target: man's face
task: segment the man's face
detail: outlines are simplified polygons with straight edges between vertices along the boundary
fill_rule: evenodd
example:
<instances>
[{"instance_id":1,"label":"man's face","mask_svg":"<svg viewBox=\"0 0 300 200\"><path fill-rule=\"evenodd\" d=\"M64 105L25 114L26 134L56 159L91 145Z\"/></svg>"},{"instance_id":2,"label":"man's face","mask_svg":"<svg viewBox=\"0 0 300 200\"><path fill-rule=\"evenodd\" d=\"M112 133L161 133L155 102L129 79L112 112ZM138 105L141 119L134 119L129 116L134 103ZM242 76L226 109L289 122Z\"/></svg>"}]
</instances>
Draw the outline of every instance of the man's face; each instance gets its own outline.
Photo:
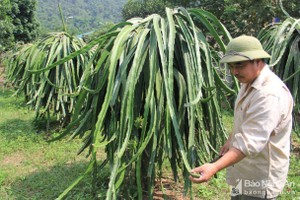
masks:
<instances>
[{"instance_id":1,"label":"man's face","mask_svg":"<svg viewBox=\"0 0 300 200\"><path fill-rule=\"evenodd\" d=\"M250 60L252 61L246 61L231 63L229 63L230 70L233 75L237 78L239 82L248 84L253 82L256 79L260 72L260 68L258 66L258 62L254 60Z\"/></svg>"}]
</instances>

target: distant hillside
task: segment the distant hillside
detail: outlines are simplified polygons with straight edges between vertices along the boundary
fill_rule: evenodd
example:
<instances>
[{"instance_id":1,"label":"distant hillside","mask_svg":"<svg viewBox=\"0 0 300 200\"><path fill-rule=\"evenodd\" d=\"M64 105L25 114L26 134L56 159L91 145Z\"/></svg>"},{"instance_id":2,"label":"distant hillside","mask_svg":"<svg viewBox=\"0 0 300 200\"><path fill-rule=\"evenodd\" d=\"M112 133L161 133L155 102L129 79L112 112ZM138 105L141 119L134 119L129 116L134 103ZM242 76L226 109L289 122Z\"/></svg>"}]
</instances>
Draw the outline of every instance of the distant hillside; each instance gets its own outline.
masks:
<instances>
[{"instance_id":1,"label":"distant hillside","mask_svg":"<svg viewBox=\"0 0 300 200\"><path fill-rule=\"evenodd\" d=\"M123 6L128 0L38 0L37 11L37 19L39 20L42 32L57 31L62 31L62 23L60 17L58 6L58 1L60 3L68 30L69 32L78 34L92 31L99 28L102 24L114 22L112 23L120 22L122 19L122 15L121 11Z\"/></svg>"}]
</instances>

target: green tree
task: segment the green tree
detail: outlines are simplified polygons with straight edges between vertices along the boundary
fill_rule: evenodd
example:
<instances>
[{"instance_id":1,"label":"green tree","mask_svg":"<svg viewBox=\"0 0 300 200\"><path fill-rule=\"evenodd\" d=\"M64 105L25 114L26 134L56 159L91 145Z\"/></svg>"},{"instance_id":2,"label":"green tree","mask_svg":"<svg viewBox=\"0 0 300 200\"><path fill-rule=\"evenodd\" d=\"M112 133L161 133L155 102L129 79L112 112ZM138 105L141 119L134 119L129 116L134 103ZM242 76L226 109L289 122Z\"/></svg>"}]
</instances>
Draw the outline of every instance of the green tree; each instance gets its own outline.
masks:
<instances>
[{"instance_id":1,"label":"green tree","mask_svg":"<svg viewBox=\"0 0 300 200\"><path fill-rule=\"evenodd\" d=\"M36 0L11 0L11 8L12 6L11 12L9 12L10 17L11 15L13 26L14 24L14 29L13 33L16 41L21 41L26 43L31 41L35 39L37 37L38 33L38 23L36 19L35 18L36 4Z\"/></svg>"},{"instance_id":2,"label":"green tree","mask_svg":"<svg viewBox=\"0 0 300 200\"><path fill-rule=\"evenodd\" d=\"M160 0L151 0L147 1L139 0L129 0L124 6L122 10L122 15L124 20L127 20L134 17L139 17L143 18L151 14L155 13L159 14L163 16L165 13L165 7L173 7L172 4L167 2L168 1Z\"/></svg>"},{"instance_id":3,"label":"green tree","mask_svg":"<svg viewBox=\"0 0 300 200\"><path fill-rule=\"evenodd\" d=\"M199 7L212 13L218 18L220 19L224 11L225 7L225 0L219 0L215 1L211 0L202 0L195 3L191 5L194 7Z\"/></svg>"},{"instance_id":4,"label":"green tree","mask_svg":"<svg viewBox=\"0 0 300 200\"><path fill-rule=\"evenodd\" d=\"M180 6L187 7L195 7L204 9L214 14L226 27L233 36L236 36L242 34L256 35L262 28L272 23L275 17L283 21L287 18L280 6L280 0L255 0L257 1L249 0L204 0L151 0L147 1L143 0L129 0L122 10L123 18L126 20L133 17L145 17L150 14L154 13L163 14L165 7L176 7ZM288 13L293 17L298 18L300 17L300 0L282 0L283 6Z\"/></svg>"},{"instance_id":5,"label":"green tree","mask_svg":"<svg viewBox=\"0 0 300 200\"><path fill-rule=\"evenodd\" d=\"M300 5L300 1L298 0L288 0L290 1L285 1L283 7L284 5L284 7L289 14L293 17L299 19L300 17L300 8L299 10Z\"/></svg>"},{"instance_id":6,"label":"green tree","mask_svg":"<svg viewBox=\"0 0 300 200\"><path fill-rule=\"evenodd\" d=\"M11 17L7 14L7 11L11 10L11 8L9 0L1 0L0 7L0 51L4 51L7 47L8 48L12 46L14 42L14 38L13 31L14 26L13 26Z\"/></svg>"},{"instance_id":7,"label":"green tree","mask_svg":"<svg viewBox=\"0 0 300 200\"><path fill-rule=\"evenodd\" d=\"M256 35L262 28L272 23L274 18L279 18L282 22L286 17L280 6L280 0L258 0L254 1L250 0L221 0L217 1L213 0L202 0L200 4L196 6L211 12L221 20L233 36L244 34ZM300 17L300 1L296 0L286 1L288 0L283 0L282 3L285 8L290 15L297 18Z\"/></svg>"},{"instance_id":8,"label":"green tree","mask_svg":"<svg viewBox=\"0 0 300 200\"><path fill-rule=\"evenodd\" d=\"M224 21L225 25L233 35L246 34L255 34L263 27L268 24L272 22L273 17L275 17L275 11L276 7L272 6L268 1L259 0L255 1L245 1L237 0L234 4L231 0L226 2L225 3L225 7L220 20Z\"/></svg>"},{"instance_id":9,"label":"green tree","mask_svg":"<svg viewBox=\"0 0 300 200\"><path fill-rule=\"evenodd\" d=\"M148 0L150 1L142 0L129 0L124 6L122 11L122 15L125 20L129 19L133 17L145 17L148 15L155 13L162 15L165 13L165 7L173 8L178 7L195 8L200 7L213 13L219 18L222 14L224 10L224 6L225 6L224 0L217 0L219 1L211 0Z\"/></svg>"},{"instance_id":10,"label":"green tree","mask_svg":"<svg viewBox=\"0 0 300 200\"><path fill-rule=\"evenodd\" d=\"M34 17L36 4L36 0L1 0L0 7L0 51L6 50L12 47L15 42L22 42L26 43L32 41L37 37L38 33L38 23Z\"/></svg>"}]
</instances>

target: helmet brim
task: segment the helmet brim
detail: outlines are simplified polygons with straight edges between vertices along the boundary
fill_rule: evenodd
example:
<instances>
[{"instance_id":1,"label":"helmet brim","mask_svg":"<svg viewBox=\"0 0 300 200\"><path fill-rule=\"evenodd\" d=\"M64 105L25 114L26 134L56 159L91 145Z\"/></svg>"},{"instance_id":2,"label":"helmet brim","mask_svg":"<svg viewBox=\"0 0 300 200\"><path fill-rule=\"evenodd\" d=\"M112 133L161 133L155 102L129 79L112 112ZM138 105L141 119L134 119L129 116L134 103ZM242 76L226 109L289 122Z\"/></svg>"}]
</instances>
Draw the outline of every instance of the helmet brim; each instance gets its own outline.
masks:
<instances>
[{"instance_id":1,"label":"helmet brim","mask_svg":"<svg viewBox=\"0 0 300 200\"><path fill-rule=\"evenodd\" d=\"M222 63L231 63L244 61L258 59L266 58L270 58L271 57L266 51L262 50L257 50L253 51L250 51L242 52L242 55L228 54L223 56L220 61ZM246 56L243 56L244 55Z\"/></svg>"}]
</instances>

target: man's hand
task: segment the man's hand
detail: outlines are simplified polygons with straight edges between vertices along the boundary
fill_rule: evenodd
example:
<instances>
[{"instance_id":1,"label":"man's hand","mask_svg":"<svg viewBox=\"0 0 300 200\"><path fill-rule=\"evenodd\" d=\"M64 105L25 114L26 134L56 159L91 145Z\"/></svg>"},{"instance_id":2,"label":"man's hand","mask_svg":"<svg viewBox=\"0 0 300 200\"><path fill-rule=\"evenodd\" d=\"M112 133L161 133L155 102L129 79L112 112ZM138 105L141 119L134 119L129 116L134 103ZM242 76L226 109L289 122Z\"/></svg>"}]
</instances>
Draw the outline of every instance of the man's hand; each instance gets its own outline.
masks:
<instances>
[{"instance_id":1,"label":"man's hand","mask_svg":"<svg viewBox=\"0 0 300 200\"><path fill-rule=\"evenodd\" d=\"M196 178L191 176L189 177L192 182L196 183L200 183L208 181L214 174L218 171L216 167L213 163L207 163L199 167L193 169L191 172L196 174L200 174L200 178Z\"/></svg>"},{"instance_id":2,"label":"man's hand","mask_svg":"<svg viewBox=\"0 0 300 200\"><path fill-rule=\"evenodd\" d=\"M197 173L201 175L200 178L196 178L191 176L189 177L192 182L197 183L201 183L207 181L216 173L221 170L238 162L244 158L246 156L240 150L233 147L232 147L218 160L213 163L207 163L199 167L195 168L190 172L198 174Z\"/></svg>"}]
</instances>

